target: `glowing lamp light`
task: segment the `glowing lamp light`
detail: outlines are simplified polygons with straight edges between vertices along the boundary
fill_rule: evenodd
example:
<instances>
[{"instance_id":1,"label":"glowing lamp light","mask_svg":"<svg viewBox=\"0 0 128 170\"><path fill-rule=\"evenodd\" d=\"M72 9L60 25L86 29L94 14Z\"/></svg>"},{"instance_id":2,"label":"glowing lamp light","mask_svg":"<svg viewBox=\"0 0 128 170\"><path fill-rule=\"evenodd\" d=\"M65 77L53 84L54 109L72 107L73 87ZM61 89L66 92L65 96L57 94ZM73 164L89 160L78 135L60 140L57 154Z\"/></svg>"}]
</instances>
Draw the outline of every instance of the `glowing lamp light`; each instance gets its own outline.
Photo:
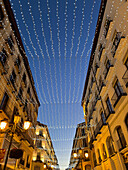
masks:
<instances>
[{"instance_id":1,"label":"glowing lamp light","mask_svg":"<svg viewBox=\"0 0 128 170\"><path fill-rule=\"evenodd\" d=\"M54 168L53 164L52 166L51 164L51 168Z\"/></svg>"},{"instance_id":2,"label":"glowing lamp light","mask_svg":"<svg viewBox=\"0 0 128 170\"><path fill-rule=\"evenodd\" d=\"M2 130L6 129L7 125L7 121L4 120L0 122L0 129Z\"/></svg>"},{"instance_id":3,"label":"glowing lamp light","mask_svg":"<svg viewBox=\"0 0 128 170\"><path fill-rule=\"evenodd\" d=\"M85 158L88 158L88 152L85 152Z\"/></svg>"},{"instance_id":4,"label":"glowing lamp light","mask_svg":"<svg viewBox=\"0 0 128 170\"><path fill-rule=\"evenodd\" d=\"M25 130L29 129L31 123L29 122L31 121L25 121L24 123L24 127L23 127Z\"/></svg>"},{"instance_id":5,"label":"glowing lamp light","mask_svg":"<svg viewBox=\"0 0 128 170\"><path fill-rule=\"evenodd\" d=\"M44 169L46 169L46 165L44 165Z\"/></svg>"},{"instance_id":6,"label":"glowing lamp light","mask_svg":"<svg viewBox=\"0 0 128 170\"><path fill-rule=\"evenodd\" d=\"M34 161L36 161L36 157L34 155L33 160Z\"/></svg>"},{"instance_id":7,"label":"glowing lamp light","mask_svg":"<svg viewBox=\"0 0 128 170\"><path fill-rule=\"evenodd\" d=\"M77 157L77 153L75 153L73 155L75 159Z\"/></svg>"}]
</instances>

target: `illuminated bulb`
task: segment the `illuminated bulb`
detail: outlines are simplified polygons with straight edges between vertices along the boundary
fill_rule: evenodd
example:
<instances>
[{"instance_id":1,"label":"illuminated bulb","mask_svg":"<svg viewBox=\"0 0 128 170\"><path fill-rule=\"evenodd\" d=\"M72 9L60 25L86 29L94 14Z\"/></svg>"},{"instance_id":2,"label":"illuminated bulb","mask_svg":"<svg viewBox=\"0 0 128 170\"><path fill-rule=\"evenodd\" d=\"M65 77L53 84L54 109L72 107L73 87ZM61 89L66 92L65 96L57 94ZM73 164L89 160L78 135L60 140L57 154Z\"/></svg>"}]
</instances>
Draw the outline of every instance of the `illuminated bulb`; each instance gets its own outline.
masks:
<instances>
[{"instance_id":1,"label":"illuminated bulb","mask_svg":"<svg viewBox=\"0 0 128 170\"><path fill-rule=\"evenodd\" d=\"M46 165L44 165L44 168L46 168Z\"/></svg>"},{"instance_id":2,"label":"illuminated bulb","mask_svg":"<svg viewBox=\"0 0 128 170\"><path fill-rule=\"evenodd\" d=\"M86 151L85 156L87 159L88 157L88 153Z\"/></svg>"},{"instance_id":3,"label":"illuminated bulb","mask_svg":"<svg viewBox=\"0 0 128 170\"><path fill-rule=\"evenodd\" d=\"M33 161L36 161L36 157L33 157Z\"/></svg>"},{"instance_id":4,"label":"illuminated bulb","mask_svg":"<svg viewBox=\"0 0 128 170\"><path fill-rule=\"evenodd\" d=\"M75 153L73 155L75 159L77 157L77 153Z\"/></svg>"},{"instance_id":5,"label":"illuminated bulb","mask_svg":"<svg viewBox=\"0 0 128 170\"><path fill-rule=\"evenodd\" d=\"M30 126L31 123L29 121L25 121L24 124L24 129L27 130Z\"/></svg>"},{"instance_id":6,"label":"illuminated bulb","mask_svg":"<svg viewBox=\"0 0 128 170\"><path fill-rule=\"evenodd\" d=\"M0 129L3 130L6 128L7 124L7 122L6 121L2 121L1 123L0 121Z\"/></svg>"},{"instance_id":7,"label":"illuminated bulb","mask_svg":"<svg viewBox=\"0 0 128 170\"><path fill-rule=\"evenodd\" d=\"M55 166L51 165L51 169L52 168Z\"/></svg>"}]
</instances>

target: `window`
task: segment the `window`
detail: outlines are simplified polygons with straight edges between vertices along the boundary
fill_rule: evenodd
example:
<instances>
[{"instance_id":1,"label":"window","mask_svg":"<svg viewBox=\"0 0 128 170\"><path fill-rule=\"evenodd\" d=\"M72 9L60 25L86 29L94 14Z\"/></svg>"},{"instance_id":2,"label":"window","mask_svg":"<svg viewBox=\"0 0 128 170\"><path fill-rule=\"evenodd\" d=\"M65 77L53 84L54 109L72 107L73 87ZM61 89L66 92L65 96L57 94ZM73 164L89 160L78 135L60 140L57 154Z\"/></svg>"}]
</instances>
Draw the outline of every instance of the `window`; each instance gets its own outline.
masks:
<instances>
[{"instance_id":1,"label":"window","mask_svg":"<svg viewBox=\"0 0 128 170\"><path fill-rule=\"evenodd\" d=\"M4 109L6 108L9 98L8 94L5 92L1 103L0 107L2 110L6 110Z\"/></svg>"},{"instance_id":2,"label":"window","mask_svg":"<svg viewBox=\"0 0 128 170\"><path fill-rule=\"evenodd\" d=\"M18 98L21 100L22 100L22 96L23 92L22 88L20 87L18 94Z\"/></svg>"},{"instance_id":3,"label":"window","mask_svg":"<svg viewBox=\"0 0 128 170\"><path fill-rule=\"evenodd\" d=\"M24 72L23 77L22 79L25 85L26 88L27 84L26 79L26 74Z\"/></svg>"},{"instance_id":4,"label":"window","mask_svg":"<svg viewBox=\"0 0 128 170\"><path fill-rule=\"evenodd\" d=\"M100 61L102 53L103 49L104 49L102 44L100 44L98 56Z\"/></svg>"},{"instance_id":5,"label":"window","mask_svg":"<svg viewBox=\"0 0 128 170\"><path fill-rule=\"evenodd\" d=\"M19 57L20 56L18 56L15 62L15 66L17 66L19 71L20 71L21 70L21 66L19 65L21 65L21 61ZM17 72L19 73L21 72Z\"/></svg>"},{"instance_id":6,"label":"window","mask_svg":"<svg viewBox=\"0 0 128 170\"><path fill-rule=\"evenodd\" d=\"M107 97L106 102L107 107L106 112L106 119L109 115L109 114L113 113L113 110L109 97Z\"/></svg>"},{"instance_id":7,"label":"window","mask_svg":"<svg viewBox=\"0 0 128 170\"><path fill-rule=\"evenodd\" d=\"M102 148L103 154L103 158L106 159L107 157L105 146L103 143Z\"/></svg>"},{"instance_id":8,"label":"window","mask_svg":"<svg viewBox=\"0 0 128 170\"><path fill-rule=\"evenodd\" d=\"M108 59L106 59L105 64L105 70L104 72L105 80L107 76L110 68L111 66L110 60Z\"/></svg>"},{"instance_id":9,"label":"window","mask_svg":"<svg viewBox=\"0 0 128 170\"><path fill-rule=\"evenodd\" d=\"M126 141L124 135L122 131L121 127L120 125L117 129L117 133L119 138L117 142L119 149L120 150L126 147Z\"/></svg>"},{"instance_id":10,"label":"window","mask_svg":"<svg viewBox=\"0 0 128 170\"><path fill-rule=\"evenodd\" d=\"M15 82L16 76L15 72L14 71L13 69L11 76L10 75L10 80L15 90L16 90Z\"/></svg>"},{"instance_id":11,"label":"window","mask_svg":"<svg viewBox=\"0 0 128 170\"><path fill-rule=\"evenodd\" d=\"M31 156L27 155L27 159L26 166L28 168L30 168L30 157Z\"/></svg>"},{"instance_id":12,"label":"window","mask_svg":"<svg viewBox=\"0 0 128 170\"><path fill-rule=\"evenodd\" d=\"M2 64L4 66L7 60L8 56L4 48L3 49L0 53L0 61Z\"/></svg>"},{"instance_id":13,"label":"window","mask_svg":"<svg viewBox=\"0 0 128 170\"><path fill-rule=\"evenodd\" d=\"M114 154L115 153L114 148L112 141L112 139L109 135L109 138L108 136L106 142L108 150L110 156Z\"/></svg>"},{"instance_id":14,"label":"window","mask_svg":"<svg viewBox=\"0 0 128 170\"><path fill-rule=\"evenodd\" d=\"M100 153L99 149L97 150L98 158L99 163L101 163L102 160L101 159Z\"/></svg>"},{"instance_id":15,"label":"window","mask_svg":"<svg viewBox=\"0 0 128 170\"><path fill-rule=\"evenodd\" d=\"M96 156L94 152L93 154L93 157L94 167L97 166Z\"/></svg>"},{"instance_id":16,"label":"window","mask_svg":"<svg viewBox=\"0 0 128 170\"><path fill-rule=\"evenodd\" d=\"M38 152L37 155L37 160L40 160L41 156L40 157L40 152Z\"/></svg>"},{"instance_id":17,"label":"window","mask_svg":"<svg viewBox=\"0 0 128 170\"><path fill-rule=\"evenodd\" d=\"M128 131L128 113L125 119L125 123Z\"/></svg>"},{"instance_id":18,"label":"window","mask_svg":"<svg viewBox=\"0 0 128 170\"><path fill-rule=\"evenodd\" d=\"M107 36L107 35L109 28L111 20L108 18L107 18L105 22L105 28L104 33L105 39Z\"/></svg>"},{"instance_id":19,"label":"window","mask_svg":"<svg viewBox=\"0 0 128 170\"><path fill-rule=\"evenodd\" d=\"M2 6L0 4L0 28L4 28L3 27L2 21L4 17L3 9L2 11Z\"/></svg>"},{"instance_id":20,"label":"window","mask_svg":"<svg viewBox=\"0 0 128 170\"><path fill-rule=\"evenodd\" d=\"M122 88L123 88L120 84L118 80L117 78L115 85L114 83L114 88L115 92L114 95L113 95L111 100L112 100L114 108L115 107L121 97L121 96L125 96L127 94L125 93L124 93Z\"/></svg>"},{"instance_id":21,"label":"window","mask_svg":"<svg viewBox=\"0 0 128 170\"><path fill-rule=\"evenodd\" d=\"M111 52L113 56L114 57L117 49L120 41L121 39L121 33L116 31L115 29L115 31L112 39L113 43L111 50Z\"/></svg>"},{"instance_id":22,"label":"window","mask_svg":"<svg viewBox=\"0 0 128 170\"><path fill-rule=\"evenodd\" d=\"M85 129L83 128L82 127L81 132L82 136L85 136Z\"/></svg>"},{"instance_id":23,"label":"window","mask_svg":"<svg viewBox=\"0 0 128 170\"><path fill-rule=\"evenodd\" d=\"M39 132L39 136L43 136L43 133L41 129Z\"/></svg>"},{"instance_id":24,"label":"window","mask_svg":"<svg viewBox=\"0 0 128 170\"><path fill-rule=\"evenodd\" d=\"M102 121L105 125L106 123L106 121L105 116L102 110L101 115Z\"/></svg>"},{"instance_id":25,"label":"window","mask_svg":"<svg viewBox=\"0 0 128 170\"><path fill-rule=\"evenodd\" d=\"M8 36L7 42L11 50L14 51L14 42L11 34L9 38ZM11 54L13 54L12 52Z\"/></svg>"},{"instance_id":26,"label":"window","mask_svg":"<svg viewBox=\"0 0 128 170\"><path fill-rule=\"evenodd\" d=\"M86 137L85 139L84 137L83 142L83 147L87 147Z\"/></svg>"},{"instance_id":27,"label":"window","mask_svg":"<svg viewBox=\"0 0 128 170\"><path fill-rule=\"evenodd\" d=\"M124 81L126 87L128 87L128 49L126 53L127 58L124 64L126 66L126 70L122 78Z\"/></svg>"}]
</instances>

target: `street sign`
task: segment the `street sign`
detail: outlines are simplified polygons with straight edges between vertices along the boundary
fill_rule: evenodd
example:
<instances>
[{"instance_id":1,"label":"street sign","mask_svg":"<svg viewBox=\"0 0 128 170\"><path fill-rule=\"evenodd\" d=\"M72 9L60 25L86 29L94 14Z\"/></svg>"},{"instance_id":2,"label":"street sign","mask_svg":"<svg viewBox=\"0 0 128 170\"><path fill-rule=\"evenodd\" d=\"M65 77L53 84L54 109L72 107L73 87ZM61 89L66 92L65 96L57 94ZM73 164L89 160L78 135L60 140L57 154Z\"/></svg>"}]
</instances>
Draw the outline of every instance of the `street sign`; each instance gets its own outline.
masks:
<instances>
[{"instance_id":1,"label":"street sign","mask_svg":"<svg viewBox=\"0 0 128 170\"><path fill-rule=\"evenodd\" d=\"M6 150L4 149L0 149L0 163L3 163L4 162L4 158Z\"/></svg>"},{"instance_id":2,"label":"street sign","mask_svg":"<svg viewBox=\"0 0 128 170\"><path fill-rule=\"evenodd\" d=\"M23 155L23 150L21 149L17 149L15 148L10 151L10 156L9 157L11 158L18 159L22 157Z\"/></svg>"}]
</instances>

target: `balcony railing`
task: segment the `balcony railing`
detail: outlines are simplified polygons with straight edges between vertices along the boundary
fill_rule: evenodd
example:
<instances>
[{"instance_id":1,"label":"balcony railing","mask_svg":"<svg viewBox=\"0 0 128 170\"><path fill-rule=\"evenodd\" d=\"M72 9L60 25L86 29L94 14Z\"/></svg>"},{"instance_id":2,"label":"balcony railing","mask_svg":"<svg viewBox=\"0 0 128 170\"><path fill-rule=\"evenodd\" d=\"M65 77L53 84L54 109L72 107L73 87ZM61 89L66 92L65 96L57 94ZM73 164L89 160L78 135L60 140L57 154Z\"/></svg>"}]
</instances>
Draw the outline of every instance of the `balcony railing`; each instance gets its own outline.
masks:
<instances>
[{"instance_id":1,"label":"balcony railing","mask_svg":"<svg viewBox=\"0 0 128 170\"><path fill-rule=\"evenodd\" d=\"M106 121L110 115L116 113L112 110L109 110L107 106L105 112L105 115Z\"/></svg>"},{"instance_id":2,"label":"balcony railing","mask_svg":"<svg viewBox=\"0 0 128 170\"><path fill-rule=\"evenodd\" d=\"M124 74L122 78L124 80L126 88L127 86L128 88L128 69L127 69Z\"/></svg>"},{"instance_id":3,"label":"balcony railing","mask_svg":"<svg viewBox=\"0 0 128 170\"><path fill-rule=\"evenodd\" d=\"M115 107L118 102L122 96L126 96L127 95L124 91L123 86L119 86L119 88L120 94L118 94L115 92L112 97L111 100L114 107Z\"/></svg>"}]
</instances>

